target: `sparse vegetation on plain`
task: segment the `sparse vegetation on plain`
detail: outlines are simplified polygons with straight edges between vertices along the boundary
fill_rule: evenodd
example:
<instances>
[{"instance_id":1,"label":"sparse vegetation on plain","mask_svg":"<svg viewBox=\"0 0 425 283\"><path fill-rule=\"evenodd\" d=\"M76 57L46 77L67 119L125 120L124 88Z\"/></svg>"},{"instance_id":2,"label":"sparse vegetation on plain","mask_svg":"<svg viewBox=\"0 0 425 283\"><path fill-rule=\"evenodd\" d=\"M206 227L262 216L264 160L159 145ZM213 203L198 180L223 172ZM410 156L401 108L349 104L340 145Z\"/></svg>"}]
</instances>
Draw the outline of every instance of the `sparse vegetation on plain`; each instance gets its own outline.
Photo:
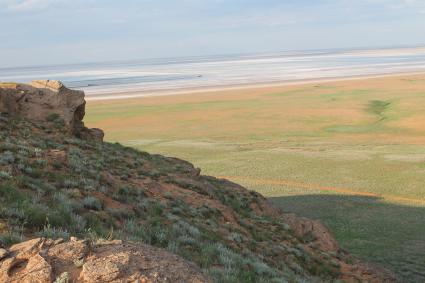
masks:
<instances>
[{"instance_id":1,"label":"sparse vegetation on plain","mask_svg":"<svg viewBox=\"0 0 425 283\"><path fill-rule=\"evenodd\" d=\"M134 99L88 102L87 124L106 130L106 140L119 142L143 150L186 159L203 169L204 174L227 177L269 197L284 210L319 219L329 225L344 248L358 256L385 266L397 272L405 281L416 282L425 280L423 269L425 262L425 192L425 114L423 110L425 103L425 77L421 75L404 76L259 89ZM233 207L243 207L243 202Z\"/></svg>"}]
</instances>

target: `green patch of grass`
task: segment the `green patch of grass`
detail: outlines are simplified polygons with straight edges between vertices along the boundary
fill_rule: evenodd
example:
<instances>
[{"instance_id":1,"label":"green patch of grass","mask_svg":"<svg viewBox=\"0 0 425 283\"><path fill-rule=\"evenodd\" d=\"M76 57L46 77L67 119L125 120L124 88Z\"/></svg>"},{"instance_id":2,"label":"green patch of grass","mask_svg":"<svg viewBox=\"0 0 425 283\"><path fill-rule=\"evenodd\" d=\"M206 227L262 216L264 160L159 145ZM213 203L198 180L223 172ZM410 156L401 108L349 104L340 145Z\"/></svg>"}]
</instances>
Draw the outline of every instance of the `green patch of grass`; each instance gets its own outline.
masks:
<instances>
[{"instance_id":1,"label":"green patch of grass","mask_svg":"<svg viewBox=\"0 0 425 283\"><path fill-rule=\"evenodd\" d=\"M384 118L385 120L384 112L390 107L391 103L392 102L387 101L377 100L373 100L368 103L367 112L377 115L379 117L379 121L382 121Z\"/></svg>"},{"instance_id":2,"label":"green patch of grass","mask_svg":"<svg viewBox=\"0 0 425 283\"><path fill-rule=\"evenodd\" d=\"M362 89L357 89L353 90L341 90L333 92L326 92L322 94L320 94L319 99L325 99L333 101L347 99L347 97L353 98L357 100L362 98L364 96L368 95L372 95L375 91L376 90Z\"/></svg>"},{"instance_id":3,"label":"green patch of grass","mask_svg":"<svg viewBox=\"0 0 425 283\"><path fill-rule=\"evenodd\" d=\"M377 119L370 121L362 121L359 123L347 125L335 125L329 126L324 128L324 131L331 133L371 133L375 134L382 133L401 132L405 132L408 134L406 130L399 128L390 127L383 123L384 121L397 118L396 116L402 114L397 112L389 113L393 104L391 101L373 100L368 102L366 107L365 112L375 115Z\"/></svg>"}]
</instances>

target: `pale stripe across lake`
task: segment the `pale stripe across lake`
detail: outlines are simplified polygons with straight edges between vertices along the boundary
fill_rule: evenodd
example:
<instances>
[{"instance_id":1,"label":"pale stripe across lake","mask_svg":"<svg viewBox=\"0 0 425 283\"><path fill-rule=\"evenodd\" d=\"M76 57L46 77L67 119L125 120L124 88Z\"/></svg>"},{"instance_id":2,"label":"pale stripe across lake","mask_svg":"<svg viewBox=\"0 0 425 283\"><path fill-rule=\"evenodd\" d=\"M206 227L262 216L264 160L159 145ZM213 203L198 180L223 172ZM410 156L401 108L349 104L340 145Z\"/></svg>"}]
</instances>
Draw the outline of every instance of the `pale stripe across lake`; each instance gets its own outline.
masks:
<instances>
[{"instance_id":1,"label":"pale stripe across lake","mask_svg":"<svg viewBox=\"0 0 425 283\"><path fill-rule=\"evenodd\" d=\"M171 90L178 91L190 89L222 87L227 86L293 82L298 81L327 79L362 76L382 75L402 73L425 72L425 47L419 48L408 48L365 50L329 50L298 52L287 52L268 54L213 56L182 58L156 59L50 66L41 66L6 68L0 68L0 81L28 82L34 79L54 79L63 81L68 87L84 90L89 97L94 96L137 92L140 96L151 95Z\"/></svg>"}]
</instances>

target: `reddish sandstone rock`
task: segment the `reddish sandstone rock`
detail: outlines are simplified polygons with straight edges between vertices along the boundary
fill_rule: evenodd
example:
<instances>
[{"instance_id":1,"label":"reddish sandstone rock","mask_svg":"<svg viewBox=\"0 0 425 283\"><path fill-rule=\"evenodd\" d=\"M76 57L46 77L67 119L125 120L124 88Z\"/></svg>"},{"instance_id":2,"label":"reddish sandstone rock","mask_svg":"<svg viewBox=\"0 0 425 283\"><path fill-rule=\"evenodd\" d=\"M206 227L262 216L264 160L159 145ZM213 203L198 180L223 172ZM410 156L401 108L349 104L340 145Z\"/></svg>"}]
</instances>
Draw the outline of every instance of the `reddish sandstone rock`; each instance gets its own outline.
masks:
<instances>
[{"instance_id":1,"label":"reddish sandstone rock","mask_svg":"<svg viewBox=\"0 0 425 283\"><path fill-rule=\"evenodd\" d=\"M179 257L162 250L145 245L126 243L119 241L106 241L93 245L86 241L73 238L69 241L54 240L39 238L12 246L0 261L0 282L45 283L52 282L58 278L65 278L69 281L60 282L84 282L88 283L107 282L144 282L148 283L171 282L184 282L193 283L212 282L203 275L199 268Z\"/></svg>"}]
</instances>

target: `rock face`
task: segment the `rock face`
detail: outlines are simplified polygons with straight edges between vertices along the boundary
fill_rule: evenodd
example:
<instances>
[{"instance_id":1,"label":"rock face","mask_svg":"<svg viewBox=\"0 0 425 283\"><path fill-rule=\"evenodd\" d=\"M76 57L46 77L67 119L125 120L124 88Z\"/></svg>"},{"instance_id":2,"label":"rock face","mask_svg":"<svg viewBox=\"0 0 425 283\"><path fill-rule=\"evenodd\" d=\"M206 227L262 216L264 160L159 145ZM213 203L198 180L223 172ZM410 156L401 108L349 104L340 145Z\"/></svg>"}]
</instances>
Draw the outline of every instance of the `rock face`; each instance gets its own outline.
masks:
<instances>
[{"instance_id":1,"label":"rock face","mask_svg":"<svg viewBox=\"0 0 425 283\"><path fill-rule=\"evenodd\" d=\"M337 242L333 237L327 227L320 222L298 216L294 214L284 214L283 218L284 218L286 223L290 226L297 236L302 238L310 242L318 243L317 244L323 251L330 252L337 252L340 248Z\"/></svg>"},{"instance_id":2,"label":"rock face","mask_svg":"<svg viewBox=\"0 0 425 283\"><path fill-rule=\"evenodd\" d=\"M129 243L124 243L120 241L106 241L92 245L87 241L74 238L68 241L38 238L12 246L0 261L0 282L42 283L53 282L85 282L89 283L102 282L144 282L148 283L165 282L185 282L192 283L211 282L197 267L177 256L149 246Z\"/></svg>"},{"instance_id":3,"label":"rock face","mask_svg":"<svg viewBox=\"0 0 425 283\"><path fill-rule=\"evenodd\" d=\"M31 81L31 84L0 83L0 112L7 113L12 116L17 116L31 120L43 121L60 118L63 122L65 127L69 133L97 140L103 140L103 131L96 129L91 130L84 127L83 119L85 114L85 95L83 91L73 90L68 89L60 81L41 80Z\"/></svg>"}]
</instances>

